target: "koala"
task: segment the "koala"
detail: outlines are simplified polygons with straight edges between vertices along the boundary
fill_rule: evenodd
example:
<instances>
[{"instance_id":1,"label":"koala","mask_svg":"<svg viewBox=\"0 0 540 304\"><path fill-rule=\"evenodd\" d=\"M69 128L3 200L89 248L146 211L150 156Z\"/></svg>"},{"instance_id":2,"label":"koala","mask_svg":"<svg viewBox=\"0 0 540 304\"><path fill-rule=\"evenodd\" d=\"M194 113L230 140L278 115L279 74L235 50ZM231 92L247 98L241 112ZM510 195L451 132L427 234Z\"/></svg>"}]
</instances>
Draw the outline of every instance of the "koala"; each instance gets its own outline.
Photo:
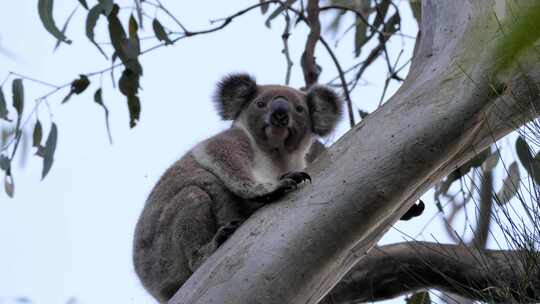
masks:
<instances>
[{"instance_id":1,"label":"koala","mask_svg":"<svg viewBox=\"0 0 540 304\"><path fill-rule=\"evenodd\" d=\"M235 74L225 77L218 85L214 99L221 119L232 121L232 127L198 144L172 165L161 177L149 195L137 224L134 236L134 267L145 288L161 303L166 303L191 275L234 231L242 222L260 207L278 199L304 182L311 181L309 175L302 171L306 165L306 155L316 138L326 136L333 131L342 114L342 102L335 92L324 86L313 86L306 92L279 85L258 85L252 77L246 74Z\"/></svg>"}]
</instances>

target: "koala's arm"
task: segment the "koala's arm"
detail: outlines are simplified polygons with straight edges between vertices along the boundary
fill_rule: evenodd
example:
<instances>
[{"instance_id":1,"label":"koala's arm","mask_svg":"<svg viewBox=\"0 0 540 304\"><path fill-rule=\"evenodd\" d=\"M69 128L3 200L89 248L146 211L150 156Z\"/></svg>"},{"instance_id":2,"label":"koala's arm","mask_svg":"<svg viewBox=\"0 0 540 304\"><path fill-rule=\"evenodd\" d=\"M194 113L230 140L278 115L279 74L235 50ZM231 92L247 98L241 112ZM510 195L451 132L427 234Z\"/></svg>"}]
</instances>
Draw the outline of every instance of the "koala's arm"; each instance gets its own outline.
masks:
<instances>
[{"instance_id":1,"label":"koala's arm","mask_svg":"<svg viewBox=\"0 0 540 304\"><path fill-rule=\"evenodd\" d=\"M303 178L298 175L294 176L288 175L278 178L274 181L264 181L258 180L254 173L254 163L255 153L249 139L242 129L236 128L231 128L209 139L196 147L193 152L196 160L205 168L217 176L225 185L225 187L236 195L244 199L263 203L275 200L287 192L295 188L297 184L307 179L305 176Z\"/></svg>"}]
</instances>

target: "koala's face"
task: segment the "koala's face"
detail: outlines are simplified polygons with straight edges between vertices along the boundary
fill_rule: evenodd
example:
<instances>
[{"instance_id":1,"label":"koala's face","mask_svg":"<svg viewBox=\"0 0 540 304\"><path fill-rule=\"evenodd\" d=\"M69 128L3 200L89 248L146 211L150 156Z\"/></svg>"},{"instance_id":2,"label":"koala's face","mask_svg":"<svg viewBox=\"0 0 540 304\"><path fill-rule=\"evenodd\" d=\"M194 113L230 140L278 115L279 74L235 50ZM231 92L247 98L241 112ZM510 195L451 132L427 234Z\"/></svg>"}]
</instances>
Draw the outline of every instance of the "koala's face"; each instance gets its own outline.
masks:
<instances>
[{"instance_id":1,"label":"koala's face","mask_svg":"<svg viewBox=\"0 0 540 304\"><path fill-rule=\"evenodd\" d=\"M243 74L227 76L218 86L216 97L218 109L223 119L232 120L240 124L249 131L260 147L269 149L276 148L284 148L289 151L295 150L311 140L314 135L324 136L331 132L341 115L341 102L336 94L331 90L322 86L315 86L306 93L286 86L270 85L258 86L250 76Z\"/></svg>"}]
</instances>

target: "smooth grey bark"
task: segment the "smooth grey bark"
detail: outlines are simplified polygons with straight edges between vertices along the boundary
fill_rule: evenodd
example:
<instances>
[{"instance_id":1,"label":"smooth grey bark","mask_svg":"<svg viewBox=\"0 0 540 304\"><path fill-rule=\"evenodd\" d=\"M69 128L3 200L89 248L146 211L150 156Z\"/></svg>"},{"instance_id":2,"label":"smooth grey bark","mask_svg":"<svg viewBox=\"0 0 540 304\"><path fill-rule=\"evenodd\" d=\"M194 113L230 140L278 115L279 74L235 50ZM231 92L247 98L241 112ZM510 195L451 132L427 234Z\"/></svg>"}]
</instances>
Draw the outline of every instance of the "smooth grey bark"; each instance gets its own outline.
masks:
<instances>
[{"instance_id":1,"label":"smooth grey bark","mask_svg":"<svg viewBox=\"0 0 540 304\"><path fill-rule=\"evenodd\" d=\"M524 85L524 79L535 84L540 82L540 70L537 62L525 65L519 73L509 74L503 85L494 82L493 48L501 34L494 11L499 15L506 1L486 0L423 1L421 32L409 75L400 89L387 103L347 133L307 169L314 182L254 214L186 282L169 303L265 303L318 303L343 277L352 267L361 261L380 238L422 194L441 178L496 140L537 115L533 108L540 102L535 86Z\"/></svg>"},{"instance_id":2,"label":"smooth grey bark","mask_svg":"<svg viewBox=\"0 0 540 304\"><path fill-rule=\"evenodd\" d=\"M493 303L531 303L540 301L540 275L538 267L524 269L529 252L525 251L499 250L485 250L457 245L429 243L425 242L408 242L376 247L350 271L320 304L348 304L389 299L418 290L433 289L450 293L464 295L470 299Z\"/></svg>"}]
</instances>

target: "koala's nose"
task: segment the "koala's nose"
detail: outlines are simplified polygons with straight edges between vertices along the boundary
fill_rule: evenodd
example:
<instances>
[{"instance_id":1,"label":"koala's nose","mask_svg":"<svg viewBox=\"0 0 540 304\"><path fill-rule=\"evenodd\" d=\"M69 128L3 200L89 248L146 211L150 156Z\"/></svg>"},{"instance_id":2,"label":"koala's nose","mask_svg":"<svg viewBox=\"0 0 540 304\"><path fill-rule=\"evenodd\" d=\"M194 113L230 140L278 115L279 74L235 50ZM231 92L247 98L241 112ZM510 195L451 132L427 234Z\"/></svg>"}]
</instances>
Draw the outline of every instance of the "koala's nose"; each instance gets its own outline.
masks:
<instances>
[{"instance_id":1,"label":"koala's nose","mask_svg":"<svg viewBox=\"0 0 540 304\"><path fill-rule=\"evenodd\" d=\"M273 126L280 127L284 127L288 125L289 121L289 115L290 107L288 102L286 98L280 97L276 97L271 103L270 108L271 112L270 121Z\"/></svg>"}]
</instances>

